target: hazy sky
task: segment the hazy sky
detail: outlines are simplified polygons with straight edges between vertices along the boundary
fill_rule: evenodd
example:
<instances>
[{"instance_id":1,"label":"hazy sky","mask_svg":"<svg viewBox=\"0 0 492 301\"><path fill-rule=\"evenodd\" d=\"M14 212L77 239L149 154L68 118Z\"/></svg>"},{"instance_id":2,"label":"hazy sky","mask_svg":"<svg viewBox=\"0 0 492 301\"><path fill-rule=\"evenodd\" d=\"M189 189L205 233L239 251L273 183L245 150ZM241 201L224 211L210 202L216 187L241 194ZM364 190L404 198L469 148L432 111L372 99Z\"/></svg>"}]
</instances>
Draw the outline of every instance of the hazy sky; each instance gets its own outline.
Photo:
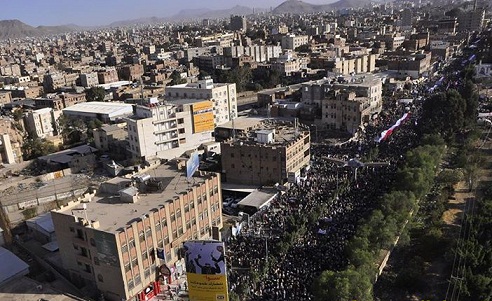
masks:
<instances>
[{"instance_id":1,"label":"hazy sky","mask_svg":"<svg viewBox=\"0 0 492 301\"><path fill-rule=\"evenodd\" d=\"M79 25L106 25L115 21L133 19L143 17L164 17L173 15L183 9L202 8L216 9L229 8L239 4L244 6L268 8L277 6L285 0L0 0L0 20L17 19L32 26L45 25L57 25L73 23ZM321 4L333 2L335 0L305 0L305 2L316 4Z\"/></svg>"}]
</instances>

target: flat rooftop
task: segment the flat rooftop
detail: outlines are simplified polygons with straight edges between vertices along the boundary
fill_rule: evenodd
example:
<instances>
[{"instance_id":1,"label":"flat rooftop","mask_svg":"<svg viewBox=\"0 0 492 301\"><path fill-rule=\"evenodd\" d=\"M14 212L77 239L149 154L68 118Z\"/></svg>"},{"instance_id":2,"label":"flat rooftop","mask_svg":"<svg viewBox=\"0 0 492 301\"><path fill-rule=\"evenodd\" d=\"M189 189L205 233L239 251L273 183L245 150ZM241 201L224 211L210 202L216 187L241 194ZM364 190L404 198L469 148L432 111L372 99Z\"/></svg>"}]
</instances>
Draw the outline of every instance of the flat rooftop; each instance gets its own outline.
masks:
<instances>
[{"instance_id":1,"label":"flat rooftop","mask_svg":"<svg viewBox=\"0 0 492 301\"><path fill-rule=\"evenodd\" d=\"M111 102L82 102L84 103L79 103L62 110L65 112L67 111L72 112L78 112L98 114L111 114L117 112L121 110L126 110L132 113L132 106L131 104Z\"/></svg>"},{"instance_id":2,"label":"flat rooftop","mask_svg":"<svg viewBox=\"0 0 492 301\"><path fill-rule=\"evenodd\" d=\"M234 129L239 130L245 131L251 128L255 128L256 127L262 122L268 118L256 117L239 117L234 119ZM216 127L220 128L233 129L233 122L231 121L225 123L218 126Z\"/></svg>"},{"instance_id":3,"label":"flat rooftop","mask_svg":"<svg viewBox=\"0 0 492 301\"><path fill-rule=\"evenodd\" d=\"M203 173L201 176L198 171L193 178L188 182L186 176L186 170L178 171L175 166L169 165L160 165L155 168L144 173L162 181L164 189L160 192L141 194L139 200L135 203L123 203L118 196L108 195L102 195L93 197L91 202L86 203L86 212L84 212L82 203L71 206L67 206L55 212L77 216L75 217L84 218L86 213L89 220L93 221L97 220L100 224L99 230L109 232L114 232L119 229L127 226L137 218L149 213L151 209L156 208L175 197L193 187L193 185L203 183L210 173ZM115 183L121 181L129 181L125 178L115 178L110 182Z\"/></svg>"},{"instance_id":4,"label":"flat rooftop","mask_svg":"<svg viewBox=\"0 0 492 301\"><path fill-rule=\"evenodd\" d=\"M74 298L57 291L46 284L42 284L41 289L37 288L40 284L34 280L27 277L23 277L21 278L17 278L13 280L8 282L0 287L0 300L13 301L31 301L35 300L64 301L77 301L81 299L77 298Z\"/></svg>"}]
</instances>

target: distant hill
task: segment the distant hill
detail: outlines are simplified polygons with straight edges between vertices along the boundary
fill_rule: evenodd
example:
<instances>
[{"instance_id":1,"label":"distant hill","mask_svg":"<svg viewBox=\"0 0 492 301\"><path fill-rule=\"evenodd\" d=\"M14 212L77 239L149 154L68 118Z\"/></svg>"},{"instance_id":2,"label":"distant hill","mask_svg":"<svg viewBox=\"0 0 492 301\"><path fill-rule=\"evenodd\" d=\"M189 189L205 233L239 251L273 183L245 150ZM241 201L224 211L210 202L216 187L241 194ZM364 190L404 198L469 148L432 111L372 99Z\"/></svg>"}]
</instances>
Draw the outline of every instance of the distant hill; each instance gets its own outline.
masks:
<instances>
[{"instance_id":1,"label":"distant hill","mask_svg":"<svg viewBox=\"0 0 492 301\"><path fill-rule=\"evenodd\" d=\"M339 1L327 4L316 5L298 0L289 0L284 2L275 8L272 12L274 14L284 14L288 13L295 14L300 14L313 13L323 11L328 11L341 9L345 8L349 8L364 7L370 3L370 1L364 0L339 0Z\"/></svg>"},{"instance_id":2,"label":"distant hill","mask_svg":"<svg viewBox=\"0 0 492 301\"><path fill-rule=\"evenodd\" d=\"M197 19L209 19L228 18L232 15L249 15L255 12L266 11L265 9L257 9L253 10L252 8L238 5L228 9L199 11L199 9L195 10L186 10L179 13L167 19L170 21L179 21Z\"/></svg>"},{"instance_id":3,"label":"distant hill","mask_svg":"<svg viewBox=\"0 0 492 301\"><path fill-rule=\"evenodd\" d=\"M143 18L131 20L126 20L114 22L107 26L112 27L128 26L138 24L153 24L169 22L187 21L191 20L204 19L210 19L227 18L233 15L249 15L254 13L252 12L265 12L266 9L254 9L247 7L238 5L228 9L212 10L204 8L192 9L188 9L182 10L173 16L160 18L158 17L147 18Z\"/></svg>"},{"instance_id":4,"label":"distant hill","mask_svg":"<svg viewBox=\"0 0 492 301\"><path fill-rule=\"evenodd\" d=\"M82 28L75 25L51 26L42 26L34 27L24 23L18 20L0 20L0 40L21 38L30 37L35 37L62 33L75 31Z\"/></svg>"}]
</instances>

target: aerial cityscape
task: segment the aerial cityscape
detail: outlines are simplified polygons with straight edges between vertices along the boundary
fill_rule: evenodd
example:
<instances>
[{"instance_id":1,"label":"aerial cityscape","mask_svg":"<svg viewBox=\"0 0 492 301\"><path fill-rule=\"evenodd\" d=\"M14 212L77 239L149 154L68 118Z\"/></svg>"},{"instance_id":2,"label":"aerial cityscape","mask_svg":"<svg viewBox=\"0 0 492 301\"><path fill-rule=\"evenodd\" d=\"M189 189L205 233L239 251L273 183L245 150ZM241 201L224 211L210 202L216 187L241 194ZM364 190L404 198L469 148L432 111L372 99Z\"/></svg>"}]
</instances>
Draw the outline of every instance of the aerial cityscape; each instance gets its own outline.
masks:
<instances>
[{"instance_id":1,"label":"aerial cityscape","mask_svg":"<svg viewBox=\"0 0 492 301\"><path fill-rule=\"evenodd\" d=\"M43 301L146 301L153 300L206 301L458 301L492 300L492 136L492 102L488 95L492 85L492 14L490 0L423 0L263 0L105 1L19 0L0 5L0 300Z\"/></svg>"}]
</instances>

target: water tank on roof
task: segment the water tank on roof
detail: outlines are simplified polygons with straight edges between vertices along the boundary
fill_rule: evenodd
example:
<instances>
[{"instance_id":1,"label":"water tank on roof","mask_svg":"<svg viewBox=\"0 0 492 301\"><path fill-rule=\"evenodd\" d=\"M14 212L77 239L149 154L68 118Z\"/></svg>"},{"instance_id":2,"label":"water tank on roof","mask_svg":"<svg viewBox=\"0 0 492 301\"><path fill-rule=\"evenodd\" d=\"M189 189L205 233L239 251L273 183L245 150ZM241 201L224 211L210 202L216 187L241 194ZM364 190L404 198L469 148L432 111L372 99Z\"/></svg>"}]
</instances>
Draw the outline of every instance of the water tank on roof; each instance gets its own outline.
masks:
<instances>
[{"instance_id":1,"label":"water tank on roof","mask_svg":"<svg viewBox=\"0 0 492 301\"><path fill-rule=\"evenodd\" d=\"M261 130L256 132L258 144L259 143L269 144L274 142L274 137L275 131L273 130Z\"/></svg>"}]
</instances>

